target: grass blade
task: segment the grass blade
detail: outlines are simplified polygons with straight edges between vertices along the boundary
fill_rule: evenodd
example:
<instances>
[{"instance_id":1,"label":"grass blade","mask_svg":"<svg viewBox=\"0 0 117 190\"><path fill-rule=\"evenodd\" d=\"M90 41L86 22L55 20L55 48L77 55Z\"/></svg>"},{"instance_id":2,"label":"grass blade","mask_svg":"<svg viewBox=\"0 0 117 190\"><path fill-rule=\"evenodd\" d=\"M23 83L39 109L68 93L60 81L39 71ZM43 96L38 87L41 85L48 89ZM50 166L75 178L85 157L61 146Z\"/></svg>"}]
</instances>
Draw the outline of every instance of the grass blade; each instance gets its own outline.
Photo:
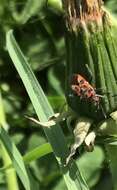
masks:
<instances>
[{"instance_id":1,"label":"grass blade","mask_svg":"<svg viewBox=\"0 0 117 190\"><path fill-rule=\"evenodd\" d=\"M20 49L14 38L11 29L7 34L7 48L13 62L23 82L29 96L31 100L38 117L41 122L49 121L48 120L48 118L54 114L54 113L49 103L33 73L30 67ZM66 184L69 190L88 190L87 184L81 175L79 170L77 166L74 162L70 163L65 167L64 168L62 164L68 154L68 150L65 138L61 129L59 125L56 125L50 128L44 128L45 133L51 145L59 164L63 167L61 167Z\"/></svg>"},{"instance_id":2,"label":"grass blade","mask_svg":"<svg viewBox=\"0 0 117 190\"><path fill-rule=\"evenodd\" d=\"M45 144L40 145L27 153L22 157L25 164L29 164L29 163L42 157L47 155L48 154L53 152L51 145L48 143L43 143ZM12 167L13 165L14 164L9 164L5 166L0 168L0 172L6 172L4 171Z\"/></svg>"},{"instance_id":3,"label":"grass blade","mask_svg":"<svg viewBox=\"0 0 117 190\"><path fill-rule=\"evenodd\" d=\"M44 94L39 84L34 75L34 74L28 64L25 58L20 49L16 43L16 42L12 34L12 31L10 31L7 35L7 48L15 66L19 74L20 75L26 89L31 100L35 110L39 118L42 122L46 120L47 122L47 118L53 115L53 113L52 109L47 100L47 99Z\"/></svg>"},{"instance_id":4,"label":"grass blade","mask_svg":"<svg viewBox=\"0 0 117 190\"><path fill-rule=\"evenodd\" d=\"M12 167L8 168L9 169L1 172L4 172L6 181L7 189L10 190L19 190L18 181L17 182L16 170L15 172L14 168L12 164L12 161L2 141L0 139L0 147L1 157L3 165L3 168L7 166L8 165L12 165ZM1 126L7 130L8 129L8 125L7 125L5 112L3 102L2 96L0 91L0 126ZM6 140L7 142L7 139Z\"/></svg>"},{"instance_id":5,"label":"grass blade","mask_svg":"<svg viewBox=\"0 0 117 190\"><path fill-rule=\"evenodd\" d=\"M46 144L41 145L38 147L29 152L25 155L23 157L24 162L27 164L30 162L40 158L52 152L53 152L51 145L48 143L44 143Z\"/></svg>"},{"instance_id":6,"label":"grass blade","mask_svg":"<svg viewBox=\"0 0 117 190\"><path fill-rule=\"evenodd\" d=\"M30 183L28 177L23 161L22 157L17 149L15 145L10 139L7 133L3 127L0 127L0 138L6 149L13 163L14 168L15 168L18 175L24 186L26 190L30 190Z\"/></svg>"}]
</instances>

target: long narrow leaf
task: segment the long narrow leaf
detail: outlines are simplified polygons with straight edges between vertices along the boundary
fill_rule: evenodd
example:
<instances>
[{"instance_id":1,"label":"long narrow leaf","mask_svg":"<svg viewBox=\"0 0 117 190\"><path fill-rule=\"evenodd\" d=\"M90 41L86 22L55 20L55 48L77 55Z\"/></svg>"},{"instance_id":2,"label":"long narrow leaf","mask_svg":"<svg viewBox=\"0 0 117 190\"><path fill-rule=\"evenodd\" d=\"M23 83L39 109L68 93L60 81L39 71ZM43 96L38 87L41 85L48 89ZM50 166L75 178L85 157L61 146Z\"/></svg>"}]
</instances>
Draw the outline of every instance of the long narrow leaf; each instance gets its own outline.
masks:
<instances>
[{"instance_id":1,"label":"long narrow leaf","mask_svg":"<svg viewBox=\"0 0 117 190\"><path fill-rule=\"evenodd\" d=\"M12 34L12 31L10 31L7 35L7 48L13 62L14 63L17 70L19 74L20 75L26 89L31 100L35 110L41 122L47 120L48 117L53 115L53 113L52 109L47 100L39 84L34 75L34 74L28 64L25 58L17 44Z\"/></svg>"},{"instance_id":2,"label":"long narrow leaf","mask_svg":"<svg viewBox=\"0 0 117 190\"><path fill-rule=\"evenodd\" d=\"M8 154L7 150L4 145L4 144L0 138L1 156L3 164L3 168L7 166L5 165L12 165L12 167L6 171L6 170L4 171L6 182L7 188L10 190L12 187L12 190L19 190L18 182L17 180L16 171L15 171L13 166L12 161L9 154ZM3 101L2 96L0 91L0 126L1 126L5 129L6 129L7 131L8 127L6 120L5 110L4 110L5 108L3 104ZM6 140L7 142L7 139ZM12 152L11 153L12 155Z\"/></svg>"},{"instance_id":3,"label":"long narrow leaf","mask_svg":"<svg viewBox=\"0 0 117 190\"><path fill-rule=\"evenodd\" d=\"M43 122L48 120L49 116L52 116L54 113L48 101L41 88L32 71L30 67L20 49L13 36L12 31L7 32L7 48L13 62L22 80L36 112L39 119L39 120ZM63 162L68 154L68 150L64 135L59 125L56 125L50 128L44 128L45 133L52 147L56 157L60 165L62 165L62 170L65 181L67 186L69 190L88 190L87 184L81 175L78 168L74 162L70 163L65 167L63 166Z\"/></svg>"},{"instance_id":4,"label":"long narrow leaf","mask_svg":"<svg viewBox=\"0 0 117 190\"><path fill-rule=\"evenodd\" d=\"M27 153L22 157L25 164L29 164L29 163L42 157L47 155L48 154L53 152L51 145L49 143L45 143L41 145L40 146L35 148ZM10 164L8 165L4 166L6 167L1 167L0 170L0 172L3 172L8 169L12 167L13 165L14 164Z\"/></svg>"},{"instance_id":5,"label":"long narrow leaf","mask_svg":"<svg viewBox=\"0 0 117 190\"><path fill-rule=\"evenodd\" d=\"M52 152L53 152L51 145L48 143L44 143L46 144L41 145L38 147L29 152L25 155L23 157L24 162L27 164L30 162L40 158L41 157L42 157Z\"/></svg>"},{"instance_id":6,"label":"long narrow leaf","mask_svg":"<svg viewBox=\"0 0 117 190\"><path fill-rule=\"evenodd\" d=\"M17 10L17 3L14 1L12 1L12 6L10 6L11 12L13 17L16 22L21 24L25 24L30 18L38 13L39 13L39 11L44 4L45 4L45 0L39 0L41 1L35 0L27 0L25 4L24 5L24 6L23 10L19 13Z\"/></svg>"},{"instance_id":7,"label":"long narrow leaf","mask_svg":"<svg viewBox=\"0 0 117 190\"><path fill-rule=\"evenodd\" d=\"M22 157L17 149L15 145L10 139L7 133L4 128L0 126L0 138L2 141L12 161L18 175L24 186L26 190L30 190L30 183L28 177L23 161Z\"/></svg>"}]
</instances>

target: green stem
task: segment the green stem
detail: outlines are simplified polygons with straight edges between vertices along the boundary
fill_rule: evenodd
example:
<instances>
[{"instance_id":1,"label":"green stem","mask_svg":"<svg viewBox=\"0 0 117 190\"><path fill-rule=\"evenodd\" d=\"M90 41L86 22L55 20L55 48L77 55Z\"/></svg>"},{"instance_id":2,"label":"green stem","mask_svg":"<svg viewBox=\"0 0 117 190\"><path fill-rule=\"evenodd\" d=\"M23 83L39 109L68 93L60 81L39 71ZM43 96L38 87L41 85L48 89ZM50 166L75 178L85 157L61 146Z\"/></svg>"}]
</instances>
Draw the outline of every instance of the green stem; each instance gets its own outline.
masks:
<instances>
[{"instance_id":1,"label":"green stem","mask_svg":"<svg viewBox=\"0 0 117 190\"><path fill-rule=\"evenodd\" d=\"M8 189L7 187L7 189L10 190L19 190L18 184L17 181L16 173L13 167L11 167L7 170L5 170L6 181ZM4 167L12 164L11 160L3 144L1 142L1 153L3 161ZM4 106L3 108L3 103L2 98L0 93L0 122L1 126L5 127L7 126L5 117Z\"/></svg>"},{"instance_id":2,"label":"green stem","mask_svg":"<svg viewBox=\"0 0 117 190\"><path fill-rule=\"evenodd\" d=\"M16 173L13 167L8 168L10 169L5 170L5 175L6 179L7 187L8 190L19 190L19 187L18 186ZM10 158L5 148L1 142L1 152L4 165L4 167L8 165L11 165L12 163Z\"/></svg>"}]
</instances>

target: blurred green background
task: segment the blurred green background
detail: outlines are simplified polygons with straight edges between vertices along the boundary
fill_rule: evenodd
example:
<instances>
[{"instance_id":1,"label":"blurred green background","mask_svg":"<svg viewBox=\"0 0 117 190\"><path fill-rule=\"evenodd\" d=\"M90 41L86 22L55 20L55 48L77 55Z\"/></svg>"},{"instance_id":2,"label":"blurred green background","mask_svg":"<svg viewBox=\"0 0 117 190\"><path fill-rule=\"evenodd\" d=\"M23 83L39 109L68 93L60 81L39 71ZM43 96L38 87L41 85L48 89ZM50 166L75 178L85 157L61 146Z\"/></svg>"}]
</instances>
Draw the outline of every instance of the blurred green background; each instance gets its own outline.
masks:
<instances>
[{"instance_id":1,"label":"blurred green background","mask_svg":"<svg viewBox=\"0 0 117 190\"><path fill-rule=\"evenodd\" d=\"M7 121L9 128L9 133L11 137L16 144L22 155L23 155L37 146L43 144L46 140L43 130L33 123L25 118L25 115L35 117L34 111L21 80L16 71L9 56L5 46L5 37L6 33L9 29L13 29L16 39L26 58L35 72L36 76L40 83L53 108L57 112L61 110L65 101L64 95L65 91L65 50L64 37L65 27L62 10L61 9L61 4L60 0L51 0L47 2L46 0L0 0L0 90L2 94ZM81 148L77 162L84 173L86 179L92 190L102 189L111 190L112 188L111 176L108 167L108 160L106 160L106 153L102 146L96 146L94 152L90 153L85 153L84 149ZM67 189L65 185L56 161L53 154L50 154L34 162L30 163L29 167L35 186L35 190L41 189L56 190L60 189L63 190ZM116 0L105 0L106 7L116 16L117 10ZM0 171L0 190L7 190L4 173ZM63 129L69 141L70 136L65 123L63 123ZM20 189L24 190L21 184L19 180ZM2 167L2 162L0 159L0 163Z\"/></svg>"}]
</instances>

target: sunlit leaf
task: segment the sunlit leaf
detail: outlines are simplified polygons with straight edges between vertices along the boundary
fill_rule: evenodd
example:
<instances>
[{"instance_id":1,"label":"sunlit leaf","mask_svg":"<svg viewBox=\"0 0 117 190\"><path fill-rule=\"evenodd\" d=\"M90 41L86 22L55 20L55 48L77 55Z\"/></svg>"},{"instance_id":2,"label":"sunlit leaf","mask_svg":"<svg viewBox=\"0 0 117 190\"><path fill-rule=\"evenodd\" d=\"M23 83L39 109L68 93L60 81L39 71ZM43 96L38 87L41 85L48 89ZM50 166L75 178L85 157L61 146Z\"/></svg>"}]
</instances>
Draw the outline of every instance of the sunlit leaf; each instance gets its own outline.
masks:
<instances>
[{"instance_id":1,"label":"sunlit leaf","mask_svg":"<svg viewBox=\"0 0 117 190\"><path fill-rule=\"evenodd\" d=\"M41 122L43 122L48 121L49 117L53 115L54 115L54 113L38 82L35 77L34 74L31 69L20 49L13 36L12 31L7 32L7 49L16 68L24 84L28 94L31 100L38 117ZM85 181L78 168L74 162L70 163L65 167L64 168L63 162L68 154L68 151L66 141L63 134L62 130L59 125L56 125L50 128L44 128L44 130L49 141L55 154L58 161L58 163L63 167L61 167L66 184L69 190L88 190L88 187Z\"/></svg>"}]
</instances>

